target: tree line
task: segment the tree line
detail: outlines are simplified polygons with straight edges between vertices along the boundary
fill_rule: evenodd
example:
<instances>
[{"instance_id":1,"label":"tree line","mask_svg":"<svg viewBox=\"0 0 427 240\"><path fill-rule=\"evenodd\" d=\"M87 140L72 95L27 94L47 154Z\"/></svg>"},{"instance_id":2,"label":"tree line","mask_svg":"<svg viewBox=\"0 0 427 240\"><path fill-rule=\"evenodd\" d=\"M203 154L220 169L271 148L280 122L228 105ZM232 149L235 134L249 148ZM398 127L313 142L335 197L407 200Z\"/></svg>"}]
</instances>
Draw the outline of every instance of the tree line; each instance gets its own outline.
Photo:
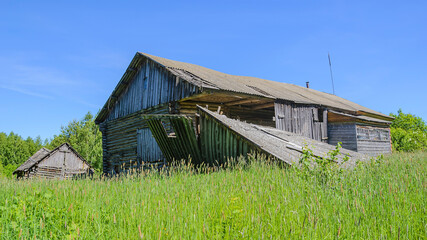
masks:
<instances>
[{"instance_id":1,"label":"tree line","mask_svg":"<svg viewBox=\"0 0 427 240\"><path fill-rule=\"evenodd\" d=\"M102 135L94 121L94 116L89 112L80 120L74 120L68 123L68 125L61 127L60 134L54 135L52 139L43 140L39 137L33 138L29 137L25 139L18 135L12 132L8 134L0 132L0 175L10 177L15 169L35 153L43 147L52 150L61 145L62 143L67 142L99 172L102 168Z\"/></svg>"},{"instance_id":2,"label":"tree line","mask_svg":"<svg viewBox=\"0 0 427 240\"><path fill-rule=\"evenodd\" d=\"M29 137L25 139L18 135L12 132L8 134L0 132L0 176L11 176L14 170L36 152L43 147L52 150L65 142L69 142L78 153L83 157L98 171L102 171L102 135L94 121L94 116L89 112L80 120L73 120L66 125L61 127L60 134L56 135L51 139L42 140L40 137L33 138ZM422 118L409 113L405 114L400 110L395 114L390 114L394 119L391 125L391 135L393 151L399 151L410 152L420 150L427 150L427 127L426 123Z\"/></svg>"}]
</instances>

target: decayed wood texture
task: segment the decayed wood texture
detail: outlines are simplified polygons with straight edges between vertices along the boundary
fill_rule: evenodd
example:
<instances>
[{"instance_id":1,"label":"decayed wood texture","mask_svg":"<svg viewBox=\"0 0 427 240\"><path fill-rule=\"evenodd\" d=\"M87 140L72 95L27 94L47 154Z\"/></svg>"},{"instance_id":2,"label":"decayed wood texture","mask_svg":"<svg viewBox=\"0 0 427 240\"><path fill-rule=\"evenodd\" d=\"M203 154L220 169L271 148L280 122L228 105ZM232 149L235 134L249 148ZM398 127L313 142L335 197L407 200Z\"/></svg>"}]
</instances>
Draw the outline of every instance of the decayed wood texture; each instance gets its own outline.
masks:
<instances>
[{"instance_id":1,"label":"decayed wood texture","mask_svg":"<svg viewBox=\"0 0 427 240\"><path fill-rule=\"evenodd\" d=\"M212 165L216 165L221 164L227 161L227 159L232 158L236 159L240 156L245 156L252 151L262 152L269 156L269 154L262 151L255 145L224 125L213 117L209 115L207 111L200 111L200 126L201 130L200 135L200 144L203 158L206 163Z\"/></svg>"},{"instance_id":2,"label":"decayed wood texture","mask_svg":"<svg viewBox=\"0 0 427 240\"><path fill-rule=\"evenodd\" d=\"M137 161L138 167L141 167L141 164L151 162L154 160L161 162L164 160L164 156L155 139L152 135L152 134L149 128L145 128L141 129L137 129Z\"/></svg>"},{"instance_id":3,"label":"decayed wood texture","mask_svg":"<svg viewBox=\"0 0 427 240\"><path fill-rule=\"evenodd\" d=\"M239 156L246 157L248 152L255 151L266 155L290 165L298 163L305 145L312 150L313 154L318 157L325 157L329 151L334 150L335 146L308 138L297 134L265 126L261 126L238 121L200 107L199 110L201 129L200 140L203 156L206 162L212 164L221 164L228 158L235 158ZM365 155L352 151L342 149L337 157L337 162L340 163L347 156L350 160L343 165L343 167L353 167L357 160L363 161L367 159Z\"/></svg>"},{"instance_id":4,"label":"decayed wood texture","mask_svg":"<svg viewBox=\"0 0 427 240\"><path fill-rule=\"evenodd\" d=\"M187 101L179 101L177 109L179 113L190 116L194 116L197 111L197 105L205 107L208 106L208 109L215 111L220 107L220 111L225 115L230 118L235 119L246 122L266 126L275 126L275 122L273 121L274 113L274 109L261 109L254 111L249 107L239 106L236 104L229 105L215 102L209 102Z\"/></svg>"},{"instance_id":5,"label":"decayed wood texture","mask_svg":"<svg viewBox=\"0 0 427 240\"><path fill-rule=\"evenodd\" d=\"M191 159L192 163L199 164L203 162L196 136L196 132L193 126L193 122L191 118L183 115L152 115L146 117L148 125L161 150L169 163L171 163L176 160L187 160ZM172 133L168 133L164 127L162 122L166 120L171 123L171 129Z\"/></svg>"},{"instance_id":6,"label":"decayed wood texture","mask_svg":"<svg viewBox=\"0 0 427 240\"><path fill-rule=\"evenodd\" d=\"M389 128L385 127L378 127L356 124L357 144L357 151L363 153L368 154L373 156L381 154L391 153L390 135Z\"/></svg>"},{"instance_id":7,"label":"decayed wood texture","mask_svg":"<svg viewBox=\"0 0 427 240\"><path fill-rule=\"evenodd\" d=\"M103 173L112 173L139 167L138 166L144 161L151 162L161 161L163 158L161 151L153 142L152 136L148 134L137 136L138 130L145 131L140 129L147 129L146 120L140 117L141 114L165 114L169 113L169 108L168 104L164 104L155 107L139 111L120 118L102 123L100 127L103 137ZM141 145L139 148L141 151L145 148L147 144L152 146L150 152L142 152L138 154L138 145L137 147L138 141ZM144 159L138 159L139 154Z\"/></svg>"},{"instance_id":8,"label":"decayed wood texture","mask_svg":"<svg viewBox=\"0 0 427 240\"><path fill-rule=\"evenodd\" d=\"M274 105L275 112L276 128L290 132L296 133L319 141L328 142L327 121L327 110L314 106L304 105L290 103L280 102L276 102Z\"/></svg>"},{"instance_id":9,"label":"decayed wood texture","mask_svg":"<svg viewBox=\"0 0 427 240\"><path fill-rule=\"evenodd\" d=\"M348 149L353 151L357 151L356 127L355 123L330 123L329 125L328 123L328 128L329 144L335 145L339 142L341 142L343 148Z\"/></svg>"},{"instance_id":10,"label":"decayed wood texture","mask_svg":"<svg viewBox=\"0 0 427 240\"><path fill-rule=\"evenodd\" d=\"M301 104L316 105L348 112L360 112L363 116L365 113L384 118L390 121L392 118L384 114L369 109L347 100L334 95L321 92L292 84L281 83L252 77L237 76L224 73L193 64L185 63L154 56L144 53L137 53L128 68L120 83L113 92L111 96L102 109L97 118L97 123L104 121L105 117L113 106L120 95L131 79L133 74L144 65L146 60L149 59L168 71L173 75L190 83L202 89L214 90L218 90L257 96L275 100L282 100Z\"/></svg>"},{"instance_id":11,"label":"decayed wood texture","mask_svg":"<svg viewBox=\"0 0 427 240\"><path fill-rule=\"evenodd\" d=\"M137 53L117 86L95 120L103 134L103 167L104 173L110 173L137 167L146 162L161 162L170 157L163 155L160 146L149 133L146 121L139 116L143 114L181 114L192 118L194 126L196 127L197 105L204 106L209 105L209 109L215 111L220 108L219 113L230 118L259 125L274 127L320 141L335 144L340 140L345 148L357 150L358 142L356 138L356 126L352 119L357 118L356 124L366 124L381 126L389 122L392 118L368 109L344 99L310 89L303 88L290 84L279 83L255 78L235 76L222 73L192 64L178 62L141 53ZM334 125L328 130L328 110L347 112L344 114L331 114L331 121L350 120L348 125ZM223 140L236 141L236 146L233 141L227 148L234 145L237 149L227 151L241 151L239 139L225 137ZM162 122L167 133L171 132L169 121ZM221 139L222 130L213 130ZM367 144L362 150L370 151ZM360 146L368 142L361 139ZM351 114L362 115L356 117ZM216 149L211 151L223 151ZM377 118L382 118L380 122Z\"/></svg>"},{"instance_id":12,"label":"decayed wood texture","mask_svg":"<svg viewBox=\"0 0 427 240\"><path fill-rule=\"evenodd\" d=\"M107 121L123 117L135 112L169 102L177 101L183 98L190 96L199 92L199 88L196 86L172 74L172 73L151 60L146 59L139 65L140 68L134 77L131 79L126 88L122 93L121 96L117 96L118 99L108 114Z\"/></svg>"},{"instance_id":13,"label":"decayed wood texture","mask_svg":"<svg viewBox=\"0 0 427 240\"><path fill-rule=\"evenodd\" d=\"M34 178L37 177L47 178L66 179L76 176L84 175L90 173L92 170L90 165L69 145L66 143L51 151L42 158L27 169L23 170L17 170L18 177Z\"/></svg>"}]
</instances>

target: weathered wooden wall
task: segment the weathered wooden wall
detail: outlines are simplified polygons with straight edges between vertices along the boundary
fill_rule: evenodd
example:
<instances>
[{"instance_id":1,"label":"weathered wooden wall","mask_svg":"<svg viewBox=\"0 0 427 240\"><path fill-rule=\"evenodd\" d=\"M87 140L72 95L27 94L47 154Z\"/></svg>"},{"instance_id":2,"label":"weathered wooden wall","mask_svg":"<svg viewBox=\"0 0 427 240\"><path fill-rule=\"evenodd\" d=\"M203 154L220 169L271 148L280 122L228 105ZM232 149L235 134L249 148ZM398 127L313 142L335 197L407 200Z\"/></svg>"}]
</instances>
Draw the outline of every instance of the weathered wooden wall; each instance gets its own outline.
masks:
<instances>
[{"instance_id":1,"label":"weathered wooden wall","mask_svg":"<svg viewBox=\"0 0 427 240\"><path fill-rule=\"evenodd\" d=\"M356 127L355 123L329 123L328 126L328 143L332 145L336 145L339 141L343 144L341 146L346 149L357 151Z\"/></svg>"},{"instance_id":2,"label":"weathered wooden wall","mask_svg":"<svg viewBox=\"0 0 427 240\"><path fill-rule=\"evenodd\" d=\"M103 169L104 173L110 173L130 169L135 167L139 167L142 162L161 162L164 158L155 140L151 135L145 120L138 115L143 114L162 114L169 113L170 107L174 108L175 104L174 102L186 97L199 93L200 89L196 86L172 74L166 69L149 59L145 59L134 78L129 84L110 111L105 121L99 125L103 135Z\"/></svg>"},{"instance_id":3,"label":"weathered wooden wall","mask_svg":"<svg viewBox=\"0 0 427 240\"><path fill-rule=\"evenodd\" d=\"M363 153L368 154L373 156L381 154L391 153L390 130L388 127L379 127L357 124L356 123L357 145L357 151Z\"/></svg>"},{"instance_id":4,"label":"weathered wooden wall","mask_svg":"<svg viewBox=\"0 0 427 240\"><path fill-rule=\"evenodd\" d=\"M388 126L376 126L353 122L345 122L341 123L328 123L329 144L335 145L339 142L342 142L342 147L347 149L374 156L381 154L391 153L390 131Z\"/></svg>"},{"instance_id":5,"label":"weathered wooden wall","mask_svg":"<svg viewBox=\"0 0 427 240\"><path fill-rule=\"evenodd\" d=\"M82 160L72 151L65 145L62 145L59 149L36 165L32 169L28 174L29 178L39 177L46 178L51 178L66 179L74 177L74 176L88 173L90 167L87 163Z\"/></svg>"},{"instance_id":6,"label":"weathered wooden wall","mask_svg":"<svg viewBox=\"0 0 427 240\"><path fill-rule=\"evenodd\" d=\"M121 95L114 106L110 111L106 121L120 118L139 111L145 109L169 102L173 102L192 95L199 92L199 88L196 86L173 75L167 70L151 60L145 59L133 80L130 83L126 89Z\"/></svg>"},{"instance_id":7,"label":"weathered wooden wall","mask_svg":"<svg viewBox=\"0 0 427 240\"><path fill-rule=\"evenodd\" d=\"M137 130L137 159L138 167L139 167L141 163L150 162L154 160L159 161L163 161L164 157L155 139L152 135L152 133L149 128L143 128Z\"/></svg>"},{"instance_id":8,"label":"weathered wooden wall","mask_svg":"<svg viewBox=\"0 0 427 240\"><path fill-rule=\"evenodd\" d=\"M169 113L169 108L168 104L164 104L155 107L139 111L118 119L107 121L101 124L100 127L103 137L103 173L111 173L138 167L143 161L161 161L163 156L151 134L143 134L143 132L147 133L148 127L145 120L140 114L165 114ZM138 153L138 149L142 151L147 148L148 144L152 147L150 152L144 152ZM138 147L138 141L142 145ZM138 159L138 155L142 158ZM138 137L138 131L140 134Z\"/></svg>"},{"instance_id":9,"label":"weathered wooden wall","mask_svg":"<svg viewBox=\"0 0 427 240\"><path fill-rule=\"evenodd\" d=\"M275 102L274 108L275 112L276 128L287 131L299 134L303 136L311 138L320 141L327 142L328 137L327 124L327 110L314 106L304 105L282 102Z\"/></svg>"}]
</instances>

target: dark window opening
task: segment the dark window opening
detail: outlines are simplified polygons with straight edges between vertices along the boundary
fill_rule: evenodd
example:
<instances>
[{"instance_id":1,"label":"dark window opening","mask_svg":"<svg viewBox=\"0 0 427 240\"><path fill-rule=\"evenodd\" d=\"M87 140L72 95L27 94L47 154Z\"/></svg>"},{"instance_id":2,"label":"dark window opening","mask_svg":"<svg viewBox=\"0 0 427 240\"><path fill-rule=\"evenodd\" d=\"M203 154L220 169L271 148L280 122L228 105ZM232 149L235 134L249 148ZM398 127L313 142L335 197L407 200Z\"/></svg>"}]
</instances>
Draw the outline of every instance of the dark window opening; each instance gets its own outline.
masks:
<instances>
[{"instance_id":1,"label":"dark window opening","mask_svg":"<svg viewBox=\"0 0 427 240\"><path fill-rule=\"evenodd\" d=\"M318 120L319 122L323 122L323 115L324 109L320 108L318 110Z\"/></svg>"}]
</instances>

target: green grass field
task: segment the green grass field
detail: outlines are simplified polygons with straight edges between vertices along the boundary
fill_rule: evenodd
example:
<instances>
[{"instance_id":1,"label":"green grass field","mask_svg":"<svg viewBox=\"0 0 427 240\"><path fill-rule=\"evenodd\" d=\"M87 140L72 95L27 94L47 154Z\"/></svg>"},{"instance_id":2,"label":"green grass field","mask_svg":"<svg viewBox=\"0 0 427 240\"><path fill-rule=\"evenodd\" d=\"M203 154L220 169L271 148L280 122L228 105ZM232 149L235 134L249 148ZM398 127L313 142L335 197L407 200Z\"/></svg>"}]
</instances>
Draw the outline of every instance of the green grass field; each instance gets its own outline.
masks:
<instances>
[{"instance_id":1,"label":"green grass field","mask_svg":"<svg viewBox=\"0 0 427 240\"><path fill-rule=\"evenodd\" d=\"M411 154L395 154L379 162L363 165L352 171L345 171L335 180L322 184L314 177L308 176L299 170L282 168L274 164L255 161L248 165L240 165L220 171L198 174L184 166L170 174L145 173L141 176L135 176L97 180L51 181L42 180L20 181L0 179L0 239L34 238L39 239L175 239L288 239L426 239L427 227L426 215L427 183L426 177L427 153Z\"/></svg>"}]
</instances>

